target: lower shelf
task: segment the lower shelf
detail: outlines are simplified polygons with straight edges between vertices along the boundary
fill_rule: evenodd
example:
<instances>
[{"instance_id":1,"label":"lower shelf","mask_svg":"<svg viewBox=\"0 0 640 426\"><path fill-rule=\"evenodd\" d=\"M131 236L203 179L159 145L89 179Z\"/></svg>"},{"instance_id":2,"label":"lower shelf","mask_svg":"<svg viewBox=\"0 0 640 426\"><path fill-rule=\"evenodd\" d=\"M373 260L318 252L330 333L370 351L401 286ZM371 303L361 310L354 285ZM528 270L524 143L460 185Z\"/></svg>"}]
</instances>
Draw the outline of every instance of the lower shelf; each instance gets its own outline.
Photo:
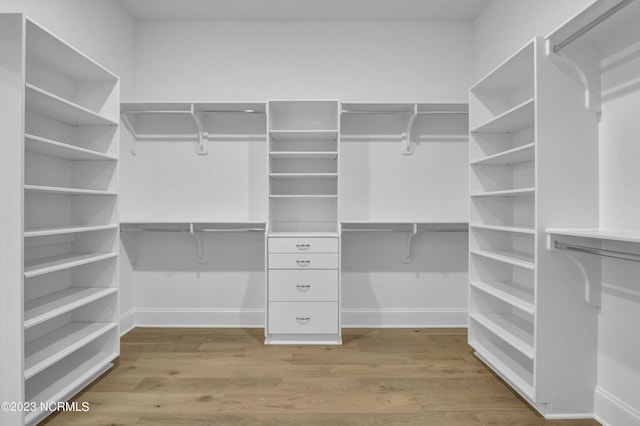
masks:
<instances>
[{"instance_id":1,"label":"lower shelf","mask_svg":"<svg viewBox=\"0 0 640 426\"><path fill-rule=\"evenodd\" d=\"M533 324L512 314L471 314L470 318L475 321L500 338L506 343L528 358L533 360L535 353L533 345Z\"/></svg>"},{"instance_id":2,"label":"lower shelf","mask_svg":"<svg viewBox=\"0 0 640 426\"><path fill-rule=\"evenodd\" d=\"M25 424L34 424L48 414L49 410L44 410L40 403L64 402L113 366L111 362L119 355L115 353L92 353L77 352L58 364L55 372L49 372L44 376L39 375L27 382L26 399L27 401L36 403L37 410L28 413L25 417Z\"/></svg>"},{"instance_id":3,"label":"lower shelf","mask_svg":"<svg viewBox=\"0 0 640 426\"><path fill-rule=\"evenodd\" d=\"M488 340L482 341L470 341L469 343L474 349L478 357L487 364L504 379L527 397L534 401L535 394L533 384L533 373L527 369L523 368L519 363L503 352L499 346Z\"/></svg>"}]
</instances>

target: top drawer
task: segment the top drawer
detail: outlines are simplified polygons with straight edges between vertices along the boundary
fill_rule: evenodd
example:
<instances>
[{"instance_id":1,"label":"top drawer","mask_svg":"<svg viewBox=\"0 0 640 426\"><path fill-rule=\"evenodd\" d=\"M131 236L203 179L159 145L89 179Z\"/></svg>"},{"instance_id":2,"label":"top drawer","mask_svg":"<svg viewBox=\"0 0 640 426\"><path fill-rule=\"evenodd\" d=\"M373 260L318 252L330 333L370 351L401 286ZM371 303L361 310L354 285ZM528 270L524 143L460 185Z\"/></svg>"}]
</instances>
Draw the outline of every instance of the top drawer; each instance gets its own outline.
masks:
<instances>
[{"instance_id":1,"label":"top drawer","mask_svg":"<svg viewBox=\"0 0 640 426\"><path fill-rule=\"evenodd\" d=\"M301 252L318 253L338 253L338 238L329 237L325 238L306 238L299 237L295 238L268 238L268 247L269 253L297 253Z\"/></svg>"}]
</instances>

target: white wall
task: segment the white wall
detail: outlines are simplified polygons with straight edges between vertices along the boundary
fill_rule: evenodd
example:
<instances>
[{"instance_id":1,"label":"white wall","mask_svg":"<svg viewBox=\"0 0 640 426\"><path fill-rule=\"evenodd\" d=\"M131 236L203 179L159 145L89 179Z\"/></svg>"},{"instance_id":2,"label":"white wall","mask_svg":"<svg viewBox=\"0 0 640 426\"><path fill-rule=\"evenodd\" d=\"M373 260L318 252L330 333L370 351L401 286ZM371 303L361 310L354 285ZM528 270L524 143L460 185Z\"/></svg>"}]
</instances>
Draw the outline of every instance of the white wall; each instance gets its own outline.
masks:
<instances>
[{"instance_id":1,"label":"white wall","mask_svg":"<svg viewBox=\"0 0 640 426\"><path fill-rule=\"evenodd\" d=\"M143 22L139 24L136 51L136 100L259 100L289 98L339 99L345 101L386 100L417 100L467 102L466 89L472 81L472 25L465 22L274 22Z\"/></svg>"},{"instance_id":2,"label":"white wall","mask_svg":"<svg viewBox=\"0 0 640 426\"><path fill-rule=\"evenodd\" d=\"M638 285L640 266L632 262L602 259L602 303L598 319L598 367L595 406L596 415L604 424L619 425L640 425L640 336L640 289ZM621 229L640 232L640 194L638 187L640 176L637 160L640 156L640 146L634 136L640 131L634 112L640 108L640 91L637 78L640 68L636 53L635 59L622 61L603 73L603 92L602 119L600 125L600 189L600 226L604 228ZM475 21L475 33L476 77L483 76L536 35L545 35L592 2L591 0L567 0L562 2L547 0L493 0ZM611 244L610 249L631 250L635 248ZM636 44L634 51L640 50Z\"/></svg>"},{"instance_id":3,"label":"white wall","mask_svg":"<svg viewBox=\"0 0 640 426\"><path fill-rule=\"evenodd\" d=\"M540 35L545 35L562 24L585 6L593 2L592 0L492 0L483 11L475 20L474 35L474 43L476 74L477 79L481 78L529 41L534 37Z\"/></svg>"}]
</instances>

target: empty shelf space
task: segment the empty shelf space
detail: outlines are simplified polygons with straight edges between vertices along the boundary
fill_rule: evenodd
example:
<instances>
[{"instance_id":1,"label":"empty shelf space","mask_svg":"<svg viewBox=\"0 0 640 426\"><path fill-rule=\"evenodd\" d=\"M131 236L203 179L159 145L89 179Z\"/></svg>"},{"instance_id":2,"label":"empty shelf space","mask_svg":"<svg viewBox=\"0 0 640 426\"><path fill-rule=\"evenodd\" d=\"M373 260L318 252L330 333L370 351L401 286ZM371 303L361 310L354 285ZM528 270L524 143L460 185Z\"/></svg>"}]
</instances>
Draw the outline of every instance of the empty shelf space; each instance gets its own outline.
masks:
<instances>
[{"instance_id":1,"label":"empty shelf space","mask_svg":"<svg viewBox=\"0 0 640 426\"><path fill-rule=\"evenodd\" d=\"M336 141L338 134L338 130L270 130L269 133L274 140L282 141L301 140L317 140Z\"/></svg>"},{"instance_id":2,"label":"empty shelf space","mask_svg":"<svg viewBox=\"0 0 640 426\"><path fill-rule=\"evenodd\" d=\"M534 259L533 255L526 253L510 250L489 250L477 249L469 251L473 254L517 266L527 269L533 270L535 267Z\"/></svg>"},{"instance_id":3,"label":"empty shelf space","mask_svg":"<svg viewBox=\"0 0 640 426\"><path fill-rule=\"evenodd\" d=\"M81 106L27 83L26 86L26 97L25 101L27 110L69 125L108 125L117 126L117 122Z\"/></svg>"},{"instance_id":4,"label":"empty shelf space","mask_svg":"<svg viewBox=\"0 0 640 426\"><path fill-rule=\"evenodd\" d=\"M505 151L500 152L471 162L471 165L482 165L486 164L503 165L510 165L533 161L535 157L535 143L531 143L526 145L521 146Z\"/></svg>"},{"instance_id":5,"label":"empty shelf space","mask_svg":"<svg viewBox=\"0 0 640 426\"><path fill-rule=\"evenodd\" d=\"M117 357L117 353L99 353L91 355L80 353L76 353L69 356L62 365L56 376L48 377L42 380L42 386L38 386L36 390L28 392L26 396L27 400L31 402L36 402L38 410L29 412L25 417L25 423L30 424L40 417L43 417L45 412L40 409L40 402L54 402L66 400L110 368L111 362ZM29 383L27 386L35 386Z\"/></svg>"},{"instance_id":6,"label":"empty shelf space","mask_svg":"<svg viewBox=\"0 0 640 426\"><path fill-rule=\"evenodd\" d=\"M28 379L111 330L117 327L117 323L72 322L43 336L25 344L25 379Z\"/></svg>"},{"instance_id":7,"label":"empty shelf space","mask_svg":"<svg viewBox=\"0 0 640 426\"><path fill-rule=\"evenodd\" d=\"M270 173L271 178L281 179L302 178L328 179L334 179L338 177L338 173Z\"/></svg>"},{"instance_id":8,"label":"empty shelf space","mask_svg":"<svg viewBox=\"0 0 640 426\"><path fill-rule=\"evenodd\" d=\"M514 107L490 120L478 127L472 130L472 133L508 133L517 131L533 125L535 120L535 100L532 98Z\"/></svg>"},{"instance_id":9,"label":"empty shelf space","mask_svg":"<svg viewBox=\"0 0 640 426\"><path fill-rule=\"evenodd\" d=\"M335 160L338 156L338 151L311 151L307 152L303 151L270 151L269 154L272 159L281 160L281 159L286 160Z\"/></svg>"},{"instance_id":10,"label":"empty shelf space","mask_svg":"<svg viewBox=\"0 0 640 426\"><path fill-rule=\"evenodd\" d=\"M115 229L119 228L117 224L109 224L107 225L83 226L68 226L48 227L28 229L25 229L24 236L25 238L55 235L70 234L75 233L97 231Z\"/></svg>"},{"instance_id":11,"label":"empty shelf space","mask_svg":"<svg viewBox=\"0 0 640 426\"><path fill-rule=\"evenodd\" d=\"M615 230L592 228L551 228L546 229L546 233L561 236L579 237L595 239L606 241L636 243L640 243L640 232L635 231Z\"/></svg>"},{"instance_id":12,"label":"empty shelf space","mask_svg":"<svg viewBox=\"0 0 640 426\"><path fill-rule=\"evenodd\" d=\"M535 235L535 228L532 226L503 225L497 225L475 224L471 224L469 228L475 229L479 229L500 231L516 233Z\"/></svg>"},{"instance_id":13,"label":"empty shelf space","mask_svg":"<svg viewBox=\"0 0 640 426\"><path fill-rule=\"evenodd\" d=\"M493 282L471 282L470 285L474 288L505 302L529 314L535 315L534 294L533 289L523 285L513 282L503 282L495 281Z\"/></svg>"},{"instance_id":14,"label":"empty shelf space","mask_svg":"<svg viewBox=\"0 0 640 426\"><path fill-rule=\"evenodd\" d=\"M469 343L474 349L479 357L497 371L505 380L513 385L530 398L533 399L534 395L534 389L532 385L533 381L533 374L503 353L494 343L487 341L473 341Z\"/></svg>"},{"instance_id":15,"label":"empty shelf space","mask_svg":"<svg viewBox=\"0 0 640 426\"><path fill-rule=\"evenodd\" d=\"M472 319L483 326L529 359L533 360L535 355L533 344L533 325L525 320L513 314L477 314L469 314Z\"/></svg>"},{"instance_id":16,"label":"empty shelf space","mask_svg":"<svg viewBox=\"0 0 640 426\"><path fill-rule=\"evenodd\" d=\"M117 288L109 288L73 287L41 297L25 303L25 316L24 328L27 329L92 302L113 294L117 293Z\"/></svg>"},{"instance_id":17,"label":"empty shelf space","mask_svg":"<svg viewBox=\"0 0 640 426\"><path fill-rule=\"evenodd\" d=\"M25 134L25 148L27 152L69 160L117 160L116 156L95 151L60 142L29 134Z\"/></svg>"},{"instance_id":18,"label":"empty shelf space","mask_svg":"<svg viewBox=\"0 0 640 426\"><path fill-rule=\"evenodd\" d=\"M87 254L71 253L65 255L55 256L37 260L37 261L25 263L24 274L25 278L28 278L53 272L71 268L108 259L117 257L117 253L95 253Z\"/></svg>"},{"instance_id":19,"label":"empty shelf space","mask_svg":"<svg viewBox=\"0 0 640 426\"><path fill-rule=\"evenodd\" d=\"M117 195L117 192L111 191L88 189L70 188L58 187L35 185L25 185L24 187L25 191L57 194L66 195Z\"/></svg>"},{"instance_id":20,"label":"empty shelf space","mask_svg":"<svg viewBox=\"0 0 640 426\"><path fill-rule=\"evenodd\" d=\"M510 189L494 191L482 192L471 194L471 197L501 197L516 196L531 195L535 194L535 188L526 188Z\"/></svg>"}]
</instances>

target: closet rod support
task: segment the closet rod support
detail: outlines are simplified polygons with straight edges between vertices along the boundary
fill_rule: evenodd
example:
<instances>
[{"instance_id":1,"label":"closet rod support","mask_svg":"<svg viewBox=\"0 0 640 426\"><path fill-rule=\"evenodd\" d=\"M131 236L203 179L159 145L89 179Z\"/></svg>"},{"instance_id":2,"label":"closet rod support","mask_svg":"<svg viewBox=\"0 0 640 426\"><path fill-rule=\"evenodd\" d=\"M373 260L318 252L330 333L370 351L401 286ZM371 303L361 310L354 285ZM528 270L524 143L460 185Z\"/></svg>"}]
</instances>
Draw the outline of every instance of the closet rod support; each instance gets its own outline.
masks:
<instances>
[{"instance_id":1,"label":"closet rod support","mask_svg":"<svg viewBox=\"0 0 640 426\"><path fill-rule=\"evenodd\" d=\"M404 149L402 152L403 155L413 155L413 149L412 134L414 126L415 121L418 114L418 105L415 103L413 112L410 117L408 122L406 131L404 135Z\"/></svg>"},{"instance_id":2,"label":"closet rod support","mask_svg":"<svg viewBox=\"0 0 640 426\"><path fill-rule=\"evenodd\" d=\"M412 262L412 243L415 236L417 235L418 231L418 225L419 224L415 223L413 224L413 228L411 231L408 235L406 240L405 253L404 259L401 262L407 264Z\"/></svg>"},{"instance_id":3,"label":"closet rod support","mask_svg":"<svg viewBox=\"0 0 640 426\"><path fill-rule=\"evenodd\" d=\"M208 134L205 130L201 120L198 114L195 110L193 103L191 106L191 115L195 122L197 130L198 140L197 153L200 155L208 155Z\"/></svg>"},{"instance_id":4,"label":"closet rod support","mask_svg":"<svg viewBox=\"0 0 640 426\"><path fill-rule=\"evenodd\" d=\"M197 246L197 259L198 263L202 264L207 263L207 239L205 235L195 229L195 226L192 222L190 225L190 234L195 238Z\"/></svg>"}]
</instances>

